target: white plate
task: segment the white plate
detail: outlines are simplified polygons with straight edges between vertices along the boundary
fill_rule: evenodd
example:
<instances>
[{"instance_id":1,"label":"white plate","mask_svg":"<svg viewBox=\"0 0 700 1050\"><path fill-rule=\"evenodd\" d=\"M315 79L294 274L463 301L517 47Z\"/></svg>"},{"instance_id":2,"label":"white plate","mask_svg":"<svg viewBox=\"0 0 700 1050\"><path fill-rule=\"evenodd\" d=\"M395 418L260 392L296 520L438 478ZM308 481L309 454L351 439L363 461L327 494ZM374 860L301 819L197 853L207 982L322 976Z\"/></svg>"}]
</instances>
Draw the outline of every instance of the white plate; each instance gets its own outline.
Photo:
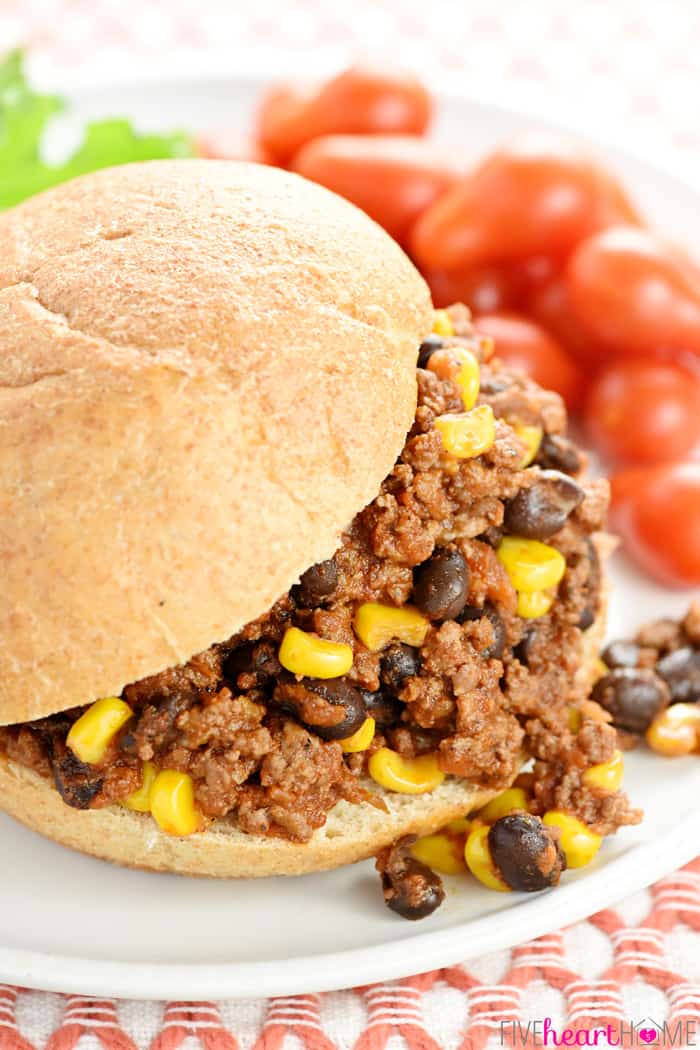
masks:
<instances>
[{"instance_id":1,"label":"white plate","mask_svg":"<svg viewBox=\"0 0 700 1050\"><path fill-rule=\"evenodd\" d=\"M232 882L192 880L122 870L70 852L1 817L0 896L0 978L23 986L139 998L222 998L318 991L392 978L452 963L525 940L581 918L642 887L696 855L700 832L700 760L665 761L641 752L628 756L626 784L634 800L646 810L646 822L606 842L594 865L568 874L558 890L536 896L492 893L466 878L450 880L447 902L434 917L414 926L393 916L381 903L378 879L369 862L327 874L291 879ZM117 89L107 87L79 97L74 123L86 117L127 113L150 128L244 126L262 84L253 80L200 79L190 83L163 82ZM697 233L700 202L696 191L646 163L606 146L599 151L620 173L649 215L670 233L687 240ZM464 146L474 156L525 128L547 128L546 122L475 102L444 97L436 137ZM615 563L610 635L627 634L644 619L682 612L688 595L665 592L644 581L618 557Z\"/></svg>"}]
</instances>

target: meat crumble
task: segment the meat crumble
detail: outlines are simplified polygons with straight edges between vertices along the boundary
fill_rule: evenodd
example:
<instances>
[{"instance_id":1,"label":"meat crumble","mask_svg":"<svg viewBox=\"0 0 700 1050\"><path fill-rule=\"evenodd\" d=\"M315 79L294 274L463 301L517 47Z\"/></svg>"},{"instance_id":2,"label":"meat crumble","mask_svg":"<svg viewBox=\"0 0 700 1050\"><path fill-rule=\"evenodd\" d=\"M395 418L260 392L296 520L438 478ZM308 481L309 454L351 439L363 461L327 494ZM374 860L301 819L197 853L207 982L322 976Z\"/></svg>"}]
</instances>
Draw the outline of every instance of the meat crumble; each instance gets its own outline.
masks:
<instances>
[{"instance_id":1,"label":"meat crumble","mask_svg":"<svg viewBox=\"0 0 700 1050\"><path fill-rule=\"evenodd\" d=\"M370 755L385 746L408 758L435 752L441 771L496 790L510 784L527 756L532 758L533 813L555 808L570 811L602 835L639 818L621 792L602 793L582 782L585 768L612 758L617 741L607 713L583 696L574 676L582 660L583 639L601 607L601 571L593 538L605 528L607 483L582 480L586 460L566 436L566 413L559 397L504 369L473 330L465 307L449 310L455 335L428 341L421 349L416 417L403 450L375 500L354 518L332 560L313 567L263 616L187 663L128 685L121 694L134 713L97 765L84 765L66 746L66 735L85 707L0 731L0 748L8 757L53 780L67 805L98 809L124 800L141 785L144 762L191 775L197 806L205 818L231 821L244 832L307 842L339 799L383 805L366 774ZM430 369L431 347L468 347L480 360L480 405L492 406L496 440L474 459L447 456L436 418L464 409L460 385ZM496 551L512 519L521 522L563 555L566 568L549 610L535 619L518 615L518 596ZM371 601L400 608L418 603L431 621L420 647L392 642L376 653L367 648L352 629L357 606ZM326 681L292 675L278 661L284 632L291 626L352 648L353 664L345 676ZM340 744L371 714L377 729L367 750L347 754ZM539 428L541 440L534 464L522 466L528 450L522 428Z\"/></svg>"}]
</instances>

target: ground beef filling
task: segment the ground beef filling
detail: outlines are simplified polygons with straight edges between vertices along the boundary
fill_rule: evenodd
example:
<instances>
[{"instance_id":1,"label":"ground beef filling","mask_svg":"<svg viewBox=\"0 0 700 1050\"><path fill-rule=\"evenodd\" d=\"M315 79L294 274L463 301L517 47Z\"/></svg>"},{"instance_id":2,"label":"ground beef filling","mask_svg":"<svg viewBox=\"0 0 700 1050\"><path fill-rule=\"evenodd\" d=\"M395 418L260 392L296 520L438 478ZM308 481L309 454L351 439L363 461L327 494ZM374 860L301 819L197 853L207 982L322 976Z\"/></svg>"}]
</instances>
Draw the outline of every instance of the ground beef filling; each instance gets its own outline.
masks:
<instances>
[{"instance_id":1,"label":"ground beef filling","mask_svg":"<svg viewBox=\"0 0 700 1050\"><path fill-rule=\"evenodd\" d=\"M404 449L376 499L353 520L332 560L313 568L265 614L234 637L179 666L127 686L122 695L135 712L99 766L83 766L66 747L66 735L82 709L0 731L0 747L9 757L52 779L67 805L95 809L123 800L140 785L143 762L186 772L193 778L198 806L205 817L232 820L242 831L306 842L338 800L379 802L363 777L371 751L385 745L408 757L434 751L444 772L495 789L509 785L526 754L534 758L533 787L536 808L567 808L603 835L636 818L621 793L602 796L582 783L584 768L611 758L617 741L605 713L578 693L574 678L581 659L583 635L598 613L601 570L591 536L604 527L607 493L605 482L581 483L583 457L565 435L566 417L560 398L484 359L489 349L474 335L464 307L450 310L457 334L441 342L469 346L481 360L481 404L490 404L497 418L495 443L478 458L459 460L445 456L435 417L463 409L459 387L427 368L418 368L418 408ZM550 611L535 620L516 615L517 596L495 551L504 531L504 515L519 492L544 483L542 470L558 470L578 479L585 494L546 542L563 553L567 568ZM446 561L457 552L465 565L462 609L445 619L433 618L420 650L396 643L379 653L368 652L353 632L353 616L360 603L372 601L400 607L413 601L417 570L437 553ZM282 668L276 654L289 625L353 647L354 663L346 677L332 681L298 680ZM365 712L376 718L377 732L368 752L345 754L338 742ZM544 435L535 465L521 470L525 448L519 427L540 427ZM571 729L573 707L579 708L578 729Z\"/></svg>"}]
</instances>

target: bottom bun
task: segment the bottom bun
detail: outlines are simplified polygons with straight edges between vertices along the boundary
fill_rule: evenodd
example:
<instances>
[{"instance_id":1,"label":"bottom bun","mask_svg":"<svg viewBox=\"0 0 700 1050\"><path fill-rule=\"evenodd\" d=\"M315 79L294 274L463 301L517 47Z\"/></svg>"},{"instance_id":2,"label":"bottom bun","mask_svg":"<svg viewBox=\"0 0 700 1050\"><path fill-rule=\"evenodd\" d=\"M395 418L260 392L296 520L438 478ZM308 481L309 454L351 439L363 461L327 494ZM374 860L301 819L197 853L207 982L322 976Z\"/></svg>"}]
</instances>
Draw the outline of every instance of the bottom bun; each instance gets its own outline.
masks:
<instances>
[{"instance_id":1,"label":"bottom bun","mask_svg":"<svg viewBox=\"0 0 700 1050\"><path fill-rule=\"evenodd\" d=\"M429 794L413 796L381 791L373 781L371 790L385 800L387 813L367 803L353 804L341 801L330 811L325 825L316 831L310 841L301 845L280 838L249 835L224 822L216 821L204 832L177 838L161 831L150 816L116 806L95 810L79 810L66 806L51 782L30 770L6 759L0 759L0 794L3 809L18 821L63 845L125 866L190 875L228 878L302 874L330 869L364 859L404 834L429 834L449 821L482 806L499 792L479 788L451 777Z\"/></svg>"},{"instance_id":2,"label":"bottom bun","mask_svg":"<svg viewBox=\"0 0 700 1050\"><path fill-rule=\"evenodd\" d=\"M504 789L488 790L452 777L430 793L413 796L384 791L372 780L372 792L383 798L387 808L385 812L367 803L353 804L342 801L330 811L325 825L316 831L310 841L301 845L280 838L249 835L224 822L216 821L205 831L185 838L171 836L160 830L151 817L117 806L95 810L78 810L65 805L51 782L25 767L0 756L0 808L26 826L63 845L125 866L188 875L228 878L302 874L329 869L362 860L405 834L429 835L453 819L475 811ZM605 599L596 621L584 635L583 659L577 675L577 687L588 693L597 675L596 660L605 629Z\"/></svg>"}]
</instances>

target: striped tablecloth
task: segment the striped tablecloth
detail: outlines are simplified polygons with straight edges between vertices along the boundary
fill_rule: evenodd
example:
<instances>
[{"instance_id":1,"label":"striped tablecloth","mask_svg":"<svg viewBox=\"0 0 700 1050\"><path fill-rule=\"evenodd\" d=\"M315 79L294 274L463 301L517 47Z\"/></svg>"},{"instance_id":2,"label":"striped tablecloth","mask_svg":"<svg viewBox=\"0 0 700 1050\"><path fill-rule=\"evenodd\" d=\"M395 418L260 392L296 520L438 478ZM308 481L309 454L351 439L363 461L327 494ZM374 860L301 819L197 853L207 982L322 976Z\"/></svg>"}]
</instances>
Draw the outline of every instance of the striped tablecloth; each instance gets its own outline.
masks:
<instances>
[{"instance_id":1,"label":"striped tablecloth","mask_svg":"<svg viewBox=\"0 0 700 1050\"><path fill-rule=\"evenodd\" d=\"M576 6L563 0L383 0L256 0L252 5L221 0L0 0L0 52L13 45L27 45L36 74L60 87L63 80L134 76L158 70L258 68L267 71L336 67L358 57L382 60L388 55L419 71L456 75L469 93L532 108L600 129L602 123L656 153L690 177L700 177L700 5L694 0L592 0ZM645 891L572 927L470 963L379 986L272 1000L172 1003L101 1000L28 991L0 985L0 1050L127 1050L251 1050L297 1050L301 1044L311 1050L400 1050L477 1050L485 1046L529 1046L594 1039L592 1029L607 1030L598 1042L643 1046L658 1037L652 1025L666 1023L666 1044L680 1046L700 1043L700 859Z\"/></svg>"}]
</instances>

